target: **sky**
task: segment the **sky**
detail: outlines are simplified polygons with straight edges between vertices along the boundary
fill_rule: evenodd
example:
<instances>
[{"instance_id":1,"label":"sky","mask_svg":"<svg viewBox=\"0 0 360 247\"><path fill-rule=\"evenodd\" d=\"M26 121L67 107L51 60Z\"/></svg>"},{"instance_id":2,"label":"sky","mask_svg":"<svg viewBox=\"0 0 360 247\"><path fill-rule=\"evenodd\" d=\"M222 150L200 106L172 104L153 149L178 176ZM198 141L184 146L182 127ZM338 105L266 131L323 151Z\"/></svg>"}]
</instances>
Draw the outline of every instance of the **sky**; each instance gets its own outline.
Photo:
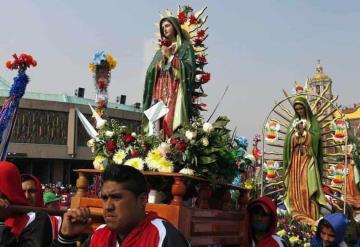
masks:
<instances>
[{"instance_id":1,"label":"sky","mask_svg":"<svg viewBox=\"0 0 360 247\"><path fill-rule=\"evenodd\" d=\"M116 97L122 94L127 95L127 105L142 101L145 73L154 53L157 28L154 24L159 21L159 13L169 9L175 12L178 5L190 4L196 11L207 5L209 36L206 42L208 48L208 62L207 71L211 73L211 81L203 87L209 96L203 99L209 109L205 116L206 120L228 85L229 89L214 116L225 115L231 119L229 127L237 130L238 135L246 136L251 140L255 134L260 133L264 119L274 104L274 100L284 99L282 88L291 91L295 80L303 84L306 78L313 76L319 58L325 71L333 79L333 95L339 95L339 104L347 106L360 101L360 74L359 70L360 42L359 22L360 18L360 1L349 1L321 0L286 1L274 0L244 1L240 0L204 1L136 0L130 1L108 0L99 1L87 0L14 0L1 2L0 29L0 64L11 58L12 53L30 53L38 62L38 67L27 71L31 78L27 91L50 93L65 93L72 96L77 87L85 87L85 98L94 98L95 93L93 77L87 66L94 53L101 50L111 53L119 62L118 66L112 73L112 79L109 88L110 101L115 101ZM0 75L11 82L15 73L0 65Z\"/></svg>"}]
</instances>

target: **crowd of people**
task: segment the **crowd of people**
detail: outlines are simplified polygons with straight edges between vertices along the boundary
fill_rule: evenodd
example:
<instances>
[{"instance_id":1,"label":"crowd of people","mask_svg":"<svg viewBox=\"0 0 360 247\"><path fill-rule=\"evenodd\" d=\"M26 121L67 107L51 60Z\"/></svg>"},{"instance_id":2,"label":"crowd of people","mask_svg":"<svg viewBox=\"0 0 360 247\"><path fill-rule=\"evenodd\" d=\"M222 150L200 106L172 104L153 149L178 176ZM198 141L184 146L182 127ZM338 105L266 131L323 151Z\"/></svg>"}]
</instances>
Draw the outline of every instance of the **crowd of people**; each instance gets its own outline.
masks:
<instances>
[{"instance_id":1,"label":"crowd of people","mask_svg":"<svg viewBox=\"0 0 360 247\"><path fill-rule=\"evenodd\" d=\"M63 216L50 216L45 212L24 212L15 210L10 206L15 205L29 206L59 210L61 197L49 187L43 187L37 178L28 174L21 174L15 165L9 162L1 161L0 168L0 246L4 247L17 246L51 246L56 247L77 246L77 241L82 233L86 232L92 222L91 214L88 208L80 208L68 209ZM82 242L82 246L104 246L111 247L120 246L124 247L139 246L185 247L190 245L183 235L169 222L159 217L153 212L145 212L148 195L148 186L143 174L130 166L109 165L102 176L101 198L103 202L103 215L105 223L99 227ZM248 206L249 246L262 247L279 247L286 246L285 240L276 235L277 219L276 206L270 198L264 196L252 201ZM317 247L329 246L334 247L339 246L353 246L345 244L344 239L348 220L343 213L335 213L327 216L319 221L317 232L311 242L311 246ZM356 246L360 246L359 241Z\"/></svg>"}]
</instances>

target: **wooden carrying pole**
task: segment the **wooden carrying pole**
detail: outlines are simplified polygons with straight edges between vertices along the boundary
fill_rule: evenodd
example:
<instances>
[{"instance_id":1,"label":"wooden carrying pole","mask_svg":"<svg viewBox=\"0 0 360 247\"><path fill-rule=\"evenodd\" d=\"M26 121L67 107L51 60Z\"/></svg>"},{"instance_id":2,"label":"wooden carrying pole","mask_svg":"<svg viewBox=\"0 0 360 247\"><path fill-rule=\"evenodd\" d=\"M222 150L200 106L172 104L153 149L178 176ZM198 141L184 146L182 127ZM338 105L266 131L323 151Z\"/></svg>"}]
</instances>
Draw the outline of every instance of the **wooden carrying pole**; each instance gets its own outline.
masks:
<instances>
[{"instance_id":1,"label":"wooden carrying pole","mask_svg":"<svg viewBox=\"0 0 360 247\"><path fill-rule=\"evenodd\" d=\"M13 213L18 214L23 214L31 212L43 212L49 214L49 215L62 216L68 210L57 210L45 208L28 206L16 205L11 205L6 209ZM102 208L95 208L91 207L89 208L90 212L90 216L95 219L98 219L103 220L102 214L103 216Z\"/></svg>"}]
</instances>

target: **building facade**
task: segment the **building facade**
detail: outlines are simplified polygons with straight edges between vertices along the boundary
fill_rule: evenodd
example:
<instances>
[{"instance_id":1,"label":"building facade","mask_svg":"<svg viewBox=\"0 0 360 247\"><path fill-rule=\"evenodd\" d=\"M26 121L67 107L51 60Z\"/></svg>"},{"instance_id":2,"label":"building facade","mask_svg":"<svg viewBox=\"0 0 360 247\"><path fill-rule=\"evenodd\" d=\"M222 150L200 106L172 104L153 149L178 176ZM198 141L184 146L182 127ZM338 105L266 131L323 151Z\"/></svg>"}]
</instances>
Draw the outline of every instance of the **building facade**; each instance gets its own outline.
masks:
<instances>
[{"instance_id":1,"label":"building facade","mask_svg":"<svg viewBox=\"0 0 360 247\"><path fill-rule=\"evenodd\" d=\"M40 178L43 183L51 183L74 184L77 176L72 170L82 168L93 168L92 163L92 154L86 144L90 138L79 120L78 120L75 109L79 109L91 122L91 112L88 104L94 105L94 100L59 94L48 94L27 92L24 96L20 103L15 126L10 141L7 160L14 162L18 167L22 173L30 173ZM142 110L135 107L122 104L110 103L108 105L107 114L109 118L117 120L122 124L131 127L134 131L140 128L142 116ZM0 77L0 102L3 102L8 95L10 87L8 83Z\"/></svg>"}]
</instances>

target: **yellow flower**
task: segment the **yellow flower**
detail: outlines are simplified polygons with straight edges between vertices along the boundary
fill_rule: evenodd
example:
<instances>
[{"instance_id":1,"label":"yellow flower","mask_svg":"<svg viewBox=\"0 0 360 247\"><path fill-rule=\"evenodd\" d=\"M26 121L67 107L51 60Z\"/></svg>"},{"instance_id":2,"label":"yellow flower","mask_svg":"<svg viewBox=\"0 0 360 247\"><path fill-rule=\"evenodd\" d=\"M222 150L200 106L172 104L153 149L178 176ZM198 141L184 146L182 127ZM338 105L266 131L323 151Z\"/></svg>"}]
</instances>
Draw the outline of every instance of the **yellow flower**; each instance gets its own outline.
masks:
<instances>
[{"instance_id":1,"label":"yellow flower","mask_svg":"<svg viewBox=\"0 0 360 247\"><path fill-rule=\"evenodd\" d=\"M169 173L173 171L174 165L172 162L164 158L163 158L159 160L158 168L159 172L169 172Z\"/></svg>"},{"instance_id":2,"label":"yellow flower","mask_svg":"<svg viewBox=\"0 0 360 247\"><path fill-rule=\"evenodd\" d=\"M147 164L149 169L152 170L158 170L159 168L159 160L163 158L163 154L164 154L160 148L156 148L156 149L151 150L148 154L145 160Z\"/></svg>"},{"instance_id":3,"label":"yellow flower","mask_svg":"<svg viewBox=\"0 0 360 247\"><path fill-rule=\"evenodd\" d=\"M104 169L106 166L108 162L107 158L103 156L99 155L97 155L94 160L93 162L94 168L100 170L104 170Z\"/></svg>"},{"instance_id":4,"label":"yellow flower","mask_svg":"<svg viewBox=\"0 0 360 247\"><path fill-rule=\"evenodd\" d=\"M131 166L139 170L143 170L144 166L144 161L140 158L134 158L127 160L125 163L125 165Z\"/></svg>"},{"instance_id":5,"label":"yellow flower","mask_svg":"<svg viewBox=\"0 0 360 247\"><path fill-rule=\"evenodd\" d=\"M291 236L289 239L290 243L293 244L297 243L299 240L300 239L296 236Z\"/></svg>"},{"instance_id":6,"label":"yellow flower","mask_svg":"<svg viewBox=\"0 0 360 247\"><path fill-rule=\"evenodd\" d=\"M306 243L305 242L304 247L310 247L312 245L310 243Z\"/></svg>"},{"instance_id":7,"label":"yellow flower","mask_svg":"<svg viewBox=\"0 0 360 247\"><path fill-rule=\"evenodd\" d=\"M117 64L117 60L113 58L111 54L108 54L107 53L106 58L111 70L115 68Z\"/></svg>"},{"instance_id":8,"label":"yellow flower","mask_svg":"<svg viewBox=\"0 0 360 247\"><path fill-rule=\"evenodd\" d=\"M91 63L89 65L90 72L91 70L94 74L96 70L96 65Z\"/></svg>"},{"instance_id":9,"label":"yellow flower","mask_svg":"<svg viewBox=\"0 0 360 247\"><path fill-rule=\"evenodd\" d=\"M113 157L113 162L114 160L115 164L119 164L119 165L123 163L123 161L126 156L126 154L124 150L120 150L116 152Z\"/></svg>"},{"instance_id":10,"label":"yellow flower","mask_svg":"<svg viewBox=\"0 0 360 247\"><path fill-rule=\"evenodd\" d=\"M244 184L245 188L251 190L253 187L253 182L250 180L246 180Z\"/></svg>"},{"instance_id":11,"label":"yellow flower","mask_svg":"<svg viewBox=\"0 0 360 247\"><path fill-rule=\"evenodd\" d=\"M148 153L148 154L146 158L146 162L149 163L155 162L159 161L162 157L163 159L163 153L161 149L157 148L152 150Z\"/></svg>"},{"instance_id":12,"label":"yellow flower","mask_svg":"<svg viewBox=\"0 0 360 247\"><path fill-rule=\"evenodd\" d=\"M280 237L282 237L286 235L286 231L284 229L279 231L278 230L277 235Z\"/></svg>"}]
</instances>

